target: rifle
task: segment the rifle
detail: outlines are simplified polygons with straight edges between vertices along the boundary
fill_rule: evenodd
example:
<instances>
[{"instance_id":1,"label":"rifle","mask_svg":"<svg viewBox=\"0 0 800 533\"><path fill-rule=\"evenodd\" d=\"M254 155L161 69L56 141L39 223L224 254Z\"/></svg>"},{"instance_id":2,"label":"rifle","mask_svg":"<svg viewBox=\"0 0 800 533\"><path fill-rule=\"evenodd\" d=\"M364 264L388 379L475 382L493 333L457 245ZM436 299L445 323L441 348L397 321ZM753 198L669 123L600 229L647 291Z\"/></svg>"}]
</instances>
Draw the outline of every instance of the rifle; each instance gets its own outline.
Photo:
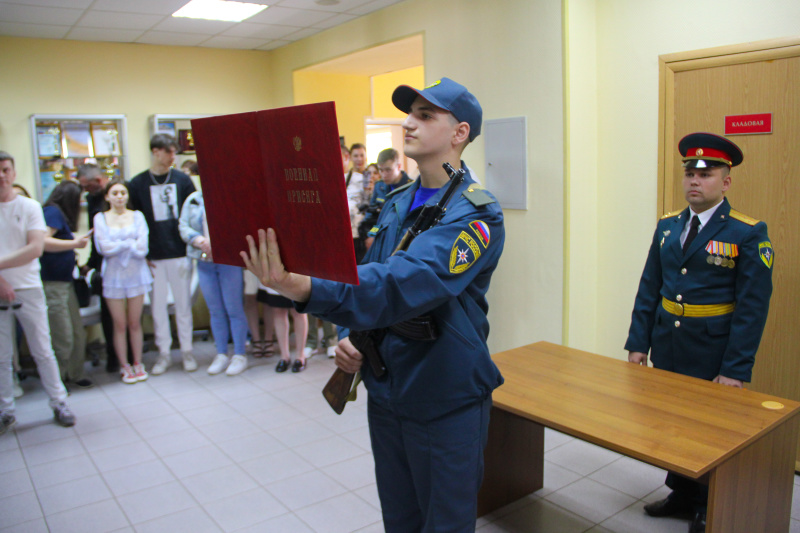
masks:
<instances>
[{"instance_id":1,"label":"rifle","mask_svg":"<svg viewBox=\"0 0 800 533\"><path fill-rule=\"evenodd\" d=\"M439 223L445 214L449 200L463 180L466 173L464 169L455 170L448 162L443 165L450 178L448 186L439 202L434 205L425 205L412 226L408 229L392 254L407 250L412 241L420 234ZM337 414L342 414L347 402L356 400L356 390L361 377L355 382L356 375L345 372L337 367L334 373L322 391L326 400ZM379 346L386 333L386 328L360 331L351 331L349 338L354 347L363 354L374 375L379 378L385 374L386 369L379 351ZM411 320L390 326L391 331L401 334L407 330L403 325L411 325L410 329L426 331L432 341L436 336L431 317L418 317L419 321Z\"/></svg>"}]
</instances>

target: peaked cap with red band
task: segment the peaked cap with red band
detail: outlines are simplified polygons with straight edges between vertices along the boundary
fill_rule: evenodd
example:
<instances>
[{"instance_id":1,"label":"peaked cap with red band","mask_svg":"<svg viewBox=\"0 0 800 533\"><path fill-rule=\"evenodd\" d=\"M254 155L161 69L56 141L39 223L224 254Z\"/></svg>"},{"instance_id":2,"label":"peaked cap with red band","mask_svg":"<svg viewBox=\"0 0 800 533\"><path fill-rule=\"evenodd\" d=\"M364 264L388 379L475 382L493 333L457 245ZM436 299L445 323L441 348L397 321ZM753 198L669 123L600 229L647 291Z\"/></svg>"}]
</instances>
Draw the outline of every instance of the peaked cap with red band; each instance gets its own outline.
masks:
<instances>
[{"instance_id":1,"label":"peaked cap with red band","mask_svg":"<svg viewBox=\"0 0 800 533\"><path fill-rule=\"evenodd\" d=\"M686 135L679 143L678 148L680 153L683 157L684 167L689 168L709 168L721 166L727 166L731 167L739 165L743 160L743 153L736 144L721 136L711 133L699 132Z\"/></svg>"}]
</instances>

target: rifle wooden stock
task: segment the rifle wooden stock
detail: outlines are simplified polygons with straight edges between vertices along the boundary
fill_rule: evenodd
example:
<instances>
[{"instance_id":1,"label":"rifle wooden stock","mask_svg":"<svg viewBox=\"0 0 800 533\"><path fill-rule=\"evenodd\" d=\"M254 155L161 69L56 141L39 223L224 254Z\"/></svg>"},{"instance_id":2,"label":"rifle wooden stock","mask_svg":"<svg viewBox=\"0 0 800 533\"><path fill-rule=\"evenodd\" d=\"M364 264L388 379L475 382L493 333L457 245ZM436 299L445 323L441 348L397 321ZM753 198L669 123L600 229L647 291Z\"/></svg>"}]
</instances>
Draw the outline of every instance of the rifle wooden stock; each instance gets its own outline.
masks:
<instances>
[{"instance_id":1,"label":"rifle wooden stock","mask_svg":"<svg viewBox=\"0 0 800 533\"><path fill-rule=\"evenodd\" d=\"M348 400L348 397L352 387L355 375L344 371L337 367L335 371L323 389L323 395L328 403L337 414L342 414Z\"/></svg>"}]
</instances>

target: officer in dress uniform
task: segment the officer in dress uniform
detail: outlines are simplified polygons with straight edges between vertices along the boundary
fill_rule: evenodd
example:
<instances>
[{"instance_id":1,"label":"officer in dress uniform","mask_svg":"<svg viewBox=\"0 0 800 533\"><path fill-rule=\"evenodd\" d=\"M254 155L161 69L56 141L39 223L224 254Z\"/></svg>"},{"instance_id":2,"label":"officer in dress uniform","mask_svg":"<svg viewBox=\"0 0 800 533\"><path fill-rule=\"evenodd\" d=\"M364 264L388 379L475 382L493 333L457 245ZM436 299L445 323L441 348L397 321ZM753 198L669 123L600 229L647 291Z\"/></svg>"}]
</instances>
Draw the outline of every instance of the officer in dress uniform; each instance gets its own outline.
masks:
<instances>
[{"instance_id":1,"label":"officer in dress uniform","mask_svg":"<svg viewBox=\"0 0 800 533\"><path fill-rule=\"evenodd\" d=\"M646 365L648 351L654 367L737 387L750 380L755 357L766 321L772 288L773 249L768 236L766 224L732 209L724 195L731 184L730 168L743 162L743 154L735 144L720 136L709 133L692 133L678 143L684 166L683 188L689 207L663 216L657 225L635 301L629 334L625 347L630 362ZM673 490L666 499L646 505L645 512L656 517L682 515L692 517L689 533L704 532L708 491L706 486L670 472L665 483Z\"/></svg>"},{"instance_id":2,"label":"officer in dress uniform","mask_svg":"<svg viewBox=\"0 0 800 533\"><path fill-rule=\"evenodd\" d=\"M493 197L477 185L472 173L460 159L463 148L480 133L482 111L476 98L463 86L445 77L421 91L402 85L393 92L392 102L409 116L404 123L404 152L417 161L421 178L389 194L374 229L375 241L358 270L360 285L350 285L286 273L281 265L274 233L259 231L259 249L249 236L250 255L243 253L247 267L265 283L295 301L298 308L342 326L335 362L344 372L360 371L368 390L368 419L384 525L387 532L474 532L478 491L483 477L483 450L487 440L491 393L503 380L490 356L486 342L489 330L486 293L504 245L503 213ZM439 333L434 340L413 338L387 330L379 346L387 370L383 377L376 377L349 340L349 331L385 328L426 313L432 315ZM466 178L453 195L441 222L418 236L405 251L392 254L400 240L425 205L434 205L442 196L450 178L441 165L446 162L467 170Z\"/></svg>"}]
</instances>

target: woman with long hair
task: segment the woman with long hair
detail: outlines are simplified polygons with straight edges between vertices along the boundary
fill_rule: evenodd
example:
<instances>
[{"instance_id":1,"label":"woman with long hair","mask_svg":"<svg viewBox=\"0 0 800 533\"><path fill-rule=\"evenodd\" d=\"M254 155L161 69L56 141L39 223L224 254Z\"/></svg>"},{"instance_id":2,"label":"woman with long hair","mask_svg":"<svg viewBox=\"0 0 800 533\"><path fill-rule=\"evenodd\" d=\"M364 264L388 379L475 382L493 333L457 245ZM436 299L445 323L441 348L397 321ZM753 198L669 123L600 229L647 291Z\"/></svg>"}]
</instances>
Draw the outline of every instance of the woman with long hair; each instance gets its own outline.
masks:
<instances>
[{"instance_id":1,"label":"woman with long hair","mask_svg":"<svg viewBox=\"0 0 800 533\"><path fill-rule=\"evenodd\" d=\"M103 296L106 300L113 322L113 340L124 383L131 384L146 380L148 376L141 361L143 341L141 318L145 293L151 289L153 278L147 263L149 229L142 213L128 209L129 191L124 181L115 180L108 183L105 189L105 198L110 206L109 210L97 214L94 219L95 247L102 256ZM127 336L128 332L134 364L133 368L128 364L127 351Z\"/></svg>"},{"instance_id":2,"label":"woman with long hair","mask_svg":"<svg viewBox=\"0 0 800 533\"><path fill-rule=\"evenodd\" d=\"M62 181L51 193L43 208L44 217L47 228L44 245L44 252L40 258L41 274L47 305L52 346L59 364L62 380L65 384L70 382L80 388L88 388L93 386L93 382L84 376L86 336L80 315L80 308L74 285L73 274L76 264L75 249L84 248L88 245L91 233L76 238L73 233L77 229L81 195L82 191L80 185L72 181Z\"/></svg>"}]
</instances>

